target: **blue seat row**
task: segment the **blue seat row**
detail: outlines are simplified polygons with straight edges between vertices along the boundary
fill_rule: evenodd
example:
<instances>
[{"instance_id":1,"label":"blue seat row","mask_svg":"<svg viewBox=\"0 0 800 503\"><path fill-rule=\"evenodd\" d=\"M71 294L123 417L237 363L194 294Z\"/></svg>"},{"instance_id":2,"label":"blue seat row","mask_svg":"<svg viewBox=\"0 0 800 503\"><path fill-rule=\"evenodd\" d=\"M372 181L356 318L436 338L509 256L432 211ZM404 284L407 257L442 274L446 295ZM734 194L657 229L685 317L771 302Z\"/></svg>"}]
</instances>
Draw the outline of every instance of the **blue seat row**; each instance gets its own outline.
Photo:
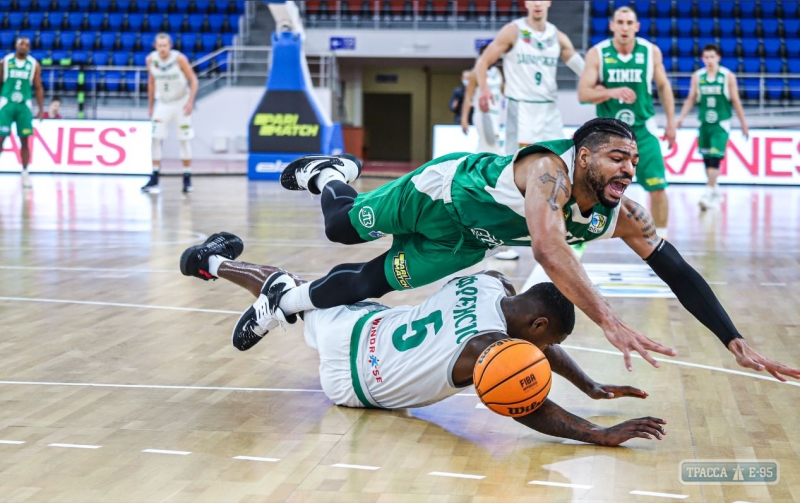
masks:
<instances>
[{"instance_id":1,"label":"blue seat row","mask_svg":"<svg viewBox=\"0 0 800 503\"><path fill-rule=\"evenodd\" d=\"M767 0L763 1L745 0L736 1L732 0L701 0L697 1L685 0L672 1L668 0L637 0L633 1L625 0L593 0L592 5L592 11L594 15L607 17L617 8L624 5L631 6L640 17L664 17L677 16L685 19L695 16L699 18L719 17L726 18L738 17L743 18L772 18L781 17L785 18L796 17L800 8L800 2L796 0Z\"/></svg>"},{"instance_id":2,"label":"blue seat row","mask_svg":"<svg viewBox=\"0 0 800 503\"><path fill-rule=\"evenodd\" d=\"M640 23L640 34L644 36L691 36L695 34L702 36L713 36L730 37L734 36L751 37L755 36L772 37L794 37L800 35L800 19L787 19L780 21L776 19L744 19L740 20L728 19L698 19L693 22L684 22L679 19L667 18L641 18ZM592 31L596 34L609 34L608 27L609 23L607 18L595 16L592 20Z\"/></svg>"},{"instance_id":3,"label":"blue seat row","mask_svg":"<svg viewBox=\"0 0 800 503\"><path fill-rule=\"evenodd\" d=\"M176 32L185 31L196 32L206 31L218 33L222 31L238 31L240 14L185 14L181 13L165 14L161 13L153 14L94 13L72 12L51 12L47 14L40 12L0 12L0 29L10 29L15 30L24 29L41 30L39 29L56 30L61 29L98 31L106 29L113 31L123 30L138 31L168 31Z\"/></svg>"},{"instance_id":4,"label":"blue seat row","mask_svg":"<svg viewBox=\"0 0 800 503\"><path fill-rule=\"evenodd\" d=\"M25 36L31 39L34 50L46 50L59 49L63 50L80 49L86 50L101 49L109 51L116 49L150 51L153 47L156 33L104 32L100 33L90 32L40 32L37 37L36 33L5 31L0 33L0 47L11 47L16 36ZM197 34L193 33L180 33L174 36L174 44L177 49L188 52L199 50L211 51L221 47L233 45L234 33L226 33L219 35L212 33Z\"/></svg>"},{"instance_id":5,"label":"blue seat row","mask_svg":"<svg viewBox=\"0 0 800 503\"><path fill-rule=\"evenodd\" d=\"M794 68L799 64L798 60L785 60L782 58L767 58L763 59L757 58L723 58L721 64L736 73L761 73L763 64L763 72L772 74L783 73L788 69ZM664 59L665 68L667 72L690 73L703 67L702 61L698 58L684 57L686 58L675 58L669 57Z\"/></svg>"},{"instance_id":6,"label":"blue seat row","mask_svg":"<svg viewBox=\"0 0 800 503\"><path fill-rule=\"evenodd\" d=\"M0 0L0 10L5 11L14 10L28 12L65 11L96 12L118 12L122 13L137 12L145 13L152 12L167 13L171 12L188 13L243 13L245 9L245 0Z\"/></svg>"}]
</instances>

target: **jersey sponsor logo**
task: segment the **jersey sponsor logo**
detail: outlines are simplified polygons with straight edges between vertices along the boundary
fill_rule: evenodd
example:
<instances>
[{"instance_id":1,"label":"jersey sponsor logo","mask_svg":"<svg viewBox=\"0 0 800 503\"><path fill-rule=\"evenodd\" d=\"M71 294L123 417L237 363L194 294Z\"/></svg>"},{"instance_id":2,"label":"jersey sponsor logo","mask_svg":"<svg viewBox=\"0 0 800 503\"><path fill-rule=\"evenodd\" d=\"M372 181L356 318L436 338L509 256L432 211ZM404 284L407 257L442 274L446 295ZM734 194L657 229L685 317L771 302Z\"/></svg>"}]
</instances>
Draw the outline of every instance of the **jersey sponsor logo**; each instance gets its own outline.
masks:
<instances>
[{"instance_id":1,"label":"jersey sponsor logo","mask_svg":"<svg viewBox=\"0 0 800 503\"><path fill-rule=\"evenodd\" d=\"M374 210L369 206L364 206L359 212L359 221L364 227L368 228L372 228L375 223L375 217Z\"/></svg>"},{"instance_id":2,"label":"jersey sponsor logo","mask_svg":"<svg viewBox=\"0 0 800 503\"><path fill-rule=\"evenodd\" d=\"M477 239L482 242L486 245L491 249L493 249L504 244L504 241L497 238L484 229L479 228L469 229Z\"/></svg>"},{"instance_id":3,"label":"jersey sponsor logo","mask_svg":"<svg viewBox=\"0 0 800 503\"><path fill-rule=\"evenodd\" d=\"M700 90L701 95L723 95L723 87L718 85L701 85Z\"/></svg>"},{"instance_id":4,"label":"jersey sponsor logo","mask_svg":"<svg viewBox=\"0 0 800 503\"><path fill-rule=\"evenodd\" d=\"M588 229L591 233L599 234L603 232L606 224L607 220L606 216L598 213L593 213L591 218L590 225Z\"/></svg>"},{"instance_id":5,"label":"jersey sponsor logo","mask_svg":"<svg viewBox=\"0 0 800 503\"><path fill-rule=\"evenodd\" d=\"M11 95L10 101L13 103L21 103L24 101L24 97L22 93L18 92L13 92Z\"/></svg>"},{"instance_id":6,"label":"jersey sponsor logo","mask_svg":"<svg viewBox=\"0 0 800 503\"><path fill-rule=\"evenodd\" d=\"M524 42L528 44L532 43L531 42L531 37L532 33L528 30L523 30L520 31L520 34L523 41Z\"/></svg>"},{"instance_id":7,"label":"jersey sponsor logo","mask_svg":"<svg viewBox=\"0 0 800 503\"><path fill-rule=\"evenodd\" d=\"M608 69L609 77L608 82L613 83L642 83L643 69Z\"/></svg>"},{"instance_id":8,"label":"jersey sponsor logo","mask_svg":"<svg viewBox=\"0 0 800 503\"><path fill-rule=\"evenodd\" d=\"M385 237L386 237L386 234L382 232L378 231L371 231L370 233L369 231L369 236L373 238L378 239Z\"/></svg>"},{"instance_id":9,"label":"jersey sponsor logo","mask_svg":"<svg viewBox=\"0 0 800 503\"><path fill-rule=\"evenodd\" d=\"M26 69L22 70L18 69L9 69L9 78L13 79L17 79L30 80L30 70Z\"/></svg>"},{"instance_id":10,"label":"jersey sponsor logo","mask_svg":"<svg viewBox=\"0 0 800 503\"><path fill-rule=\"evenodd\" d=\"M523 391L527 391L531 388L537 385L537 381L534 373L529 375L518 381Z\"/></svg>"},{"instance_id":11,"label":"jersey sponsor logo","mask_svg":"<svg viewBox=\"0 0 800 503\"><path fill-rule=\"evenodd\" d=\"M633 111L629 109L623 109L618 111L615 117L618 120L620 120L632 127L635 123L635 115Z\"/></svg>"},{"instance_id":12,"label":"jersey sponsor logo","mask_svg":"<svg viewBox=\"0 0 800 503\"><path fill-rule=\"evenodd\" d=\"M714 110L707 110L705 114L705 122L711 123L715 123L717 122L719 118L718 113Z\"/></svg>"},{"instance_id":13,"label":"jersey sponsor logo","mask_svg":"<svg viewBox=\"0 0 800 503\"><path fill-rule=\"evenodd\" d=\"M614 64L618 63L618 60L612 57L604 57L604 63L607 64Z\"/></svg>"},{"instance_id":14,"label":"jersey sponsor logo","mask_svg":"<svg viewBox=\"0 0 800 503\"><path fill-rule=\"evenodd\" d=\"M457 337L456 344L460 344L464 338L478 333L477 326L477 315L476 313L478 289L471 285L477 281L477 277L473 276L458 279L456 284L457 290L456 289L457 300L453 314L454 323Z\"/></svg>"},{"instance_id":15,"label":"jersey sponsor logo","mask_svg":"<svg viewBox=\"0 0 800 503\"><path fill-rule=\"evenodd\" d=\"M253 123L254 126L259 126L258 135L263 136L318 137L320 127L319 124L298 124L299 114L294 114L288 113L284 114L280 113L275 114L271 113L257 113L254 118Z\"/></svg>"},{"instance_id":16,"label":"jersey sponsor logo","mask_svg":"<svg viewBox=\"0 0 800 503\"><path fill-rule=\"evenodd\" d=\"M559 58L555 57L549 57L536 55L524 54L517 54L517 58L516 62L521 65L538 65L542 66L557 67Z\"/></svg>"},{"instance_id":17,"label":"jersey sponsor logo","mask_svg":"<svg viewBox=\"0 0 800 503\"><path fill-rule=\"evenodd\" d=\"M409 289L412 287L409 281L411 277L408 271L405 253L401 252L393 258L393 270L395 277L400 285L404 288Z\"/></svg>"},{"instance_id":18,"label":"jersey sponsor logo","mask_svg":"<svg viewBox=\"0 0 800 503\"><path fill-rule=\"evenodd\" d=\"M635 56L635 64L644 64L645 56L643 53L636 53Z\"/></svg>"},{"instance_id":19,"label":"jersey sponsor logo","mask_svg":"<svg viewBox=\"0 0 800 503\"><path fill-rule=\"evenodd\" d=\"M371 373L375 379L376 383L382 383L384 378L381 374L379 365L380 361L376 356L377 340L377 330L378 326L382 320L382 318L377 318L371 322L369 334L368 345L369 352L368 361Z\"/></svg>"}]
</instances>

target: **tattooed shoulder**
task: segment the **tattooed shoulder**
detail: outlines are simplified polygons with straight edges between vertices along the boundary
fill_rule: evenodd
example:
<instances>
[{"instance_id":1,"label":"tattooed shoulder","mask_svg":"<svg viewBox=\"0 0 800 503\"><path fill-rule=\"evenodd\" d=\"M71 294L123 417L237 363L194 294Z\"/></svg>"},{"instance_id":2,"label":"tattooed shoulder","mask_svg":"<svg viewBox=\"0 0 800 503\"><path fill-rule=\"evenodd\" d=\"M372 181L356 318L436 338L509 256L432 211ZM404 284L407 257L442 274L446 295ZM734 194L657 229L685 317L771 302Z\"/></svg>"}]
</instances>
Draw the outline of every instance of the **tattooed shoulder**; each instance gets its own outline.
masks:
<instances>
[{"instance_id":1,"label":"tattooed shoulder","mask_svg":"<svg viewBox=\"0 0 800 503\"><path fill-rule=\"evenodd\" d=\"M638 227L647 243L652 246L658 243L659 239L656 233L655 224L650 214L640 205L634 201L628 200L628 204L624 210L627 211L626 216L629 219Z\"/></svg>"},{"instance_id":2,"label":"tattooed shoulder","mask_svg":"<svg viewBox=\"0 0 800 503\"><path fill-rule=\"evenodd\" d=\"M546 186L552 184L553 186L547 200L552 210L556 211L560 208L557 203L558 193L563 191L568 198L570 194L567 184L567 178L561 169L556 169L556 176L554 176L550 173L544 173L539 177L539 181Z\"/></svg>"}]
</instances>

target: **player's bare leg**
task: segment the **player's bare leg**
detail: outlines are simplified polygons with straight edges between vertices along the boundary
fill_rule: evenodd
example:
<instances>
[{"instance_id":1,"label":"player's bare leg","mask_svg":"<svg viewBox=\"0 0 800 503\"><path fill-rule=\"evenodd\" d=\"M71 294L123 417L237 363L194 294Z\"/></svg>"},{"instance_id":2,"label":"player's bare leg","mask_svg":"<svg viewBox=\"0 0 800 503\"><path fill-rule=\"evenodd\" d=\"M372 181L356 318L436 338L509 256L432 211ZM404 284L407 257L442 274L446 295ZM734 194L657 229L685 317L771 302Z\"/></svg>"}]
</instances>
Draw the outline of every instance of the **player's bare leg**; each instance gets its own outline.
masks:
<instances>
[{"instance_id":1,"label":"player's bare leg","mask_svg":"<svg viewBox=\"0 0 800 503\"><path fill-rule=\"evenodd\" d=\"M292 277L298 285L307 282L293 274L287 272L277 267L261 265L230 260L224 260L218 267L217 272L218 277L229 281L243 288L251 293L257 298L261 295L261 290L267 280L271 275L282 271Z\"/></svg>"},{"instance_id":2,"label":"player's bare leg","mask_svg":"<svg viewBox=\"0 0 800 503\"><path fill-rule=\"evenodd\" d=\"M22 184L23 188L31 188L32 186L29 175L28 168L30 158L29 137L20 137L20 154L22 165Z\"/></svg>"},{"instance_id":3,"label":"player's bare leg","mask_svg":"<svg viewBox=\"0 0 800 503\"><path fill-rule=\"evenodd\" d=\"M666 238L669 210L668 198L664 189L650 192L651 202L651 213L655 222L658 235Z\"/></svg>"},{"instance_id":4,"label":"player's bare leg","mask_svg":"<svg viewBox=\"0 0 800 503\"><path fill-rule=\"evenodd\" d=\"M150 178L146 184L140 188L142 191L147 193L156 194L160 193L160 185L159 181L160 175L160 168L162 145L162 141L160 137L158 138L154 137L152 140L152 173ZM160 123L160 121L154 121L154 123Z\"/></svg>"}]
</instances>

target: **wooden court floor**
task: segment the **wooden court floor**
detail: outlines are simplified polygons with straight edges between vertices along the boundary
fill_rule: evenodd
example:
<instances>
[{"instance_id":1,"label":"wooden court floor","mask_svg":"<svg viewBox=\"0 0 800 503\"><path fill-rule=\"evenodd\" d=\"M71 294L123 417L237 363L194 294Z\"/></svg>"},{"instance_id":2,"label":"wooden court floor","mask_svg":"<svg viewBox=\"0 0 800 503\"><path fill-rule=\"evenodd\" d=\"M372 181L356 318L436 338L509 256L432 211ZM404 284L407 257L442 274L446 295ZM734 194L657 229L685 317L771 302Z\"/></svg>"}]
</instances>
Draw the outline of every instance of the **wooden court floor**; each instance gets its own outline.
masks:
<instances>
[{"instance_id":1,"label":"wooden court floor","mask_svg":"<svg viewBox=\"0 0 800 503\"><path fill-rule=\"evenodd\" d=\"M139 194L144 178L35 175L33 193L23 195L16 176L0 176L0 493L1 502L252 502L277 501L396 502L587 501L800 502L800 387L741 370L720 343L659 286L621 242L592 243L583 258L588 271L626 321L677 350L678 356L657 370L637 359L631 374L597 328L580 313L575 333L564 342L570 355L598 382L636 385L651 394L647 400L592 401L558 378L549 397L569 410L604 426L648 414L666 419L668 435L661 441L634 440L619 448L601 448L544 436L479 407L472 389L428 408L387 412L334 407L319 390L316 353L305 346L299 326L269 334L269 340L242 354L230 346L229 335L238 314L253 301L247 292L223 281L205 283L179 274L178 259L184 248L221 229L237 233L245 240L244 261L277 265L312 279L338 263L368 260L389 246L386 240L350 248L326 242L317 201L305 193L289 193L273 183L248 183L244 177L196 177L194 194L182 196L178 178L166 178L161 196ZM671 187L672 209L671 241L708 280L746 337L759 349L795 367L800 362L800 188L725 188L722 209L701 215L696 204L701 187ZM776 485L690 486L679 483L679 463L695 459L777 460L781 478ZM525 250L518 262L487 261L482 267L502 270L520 287L535 264ZM385 298L389 304L416 303L437 289L435 285ZM357 184L362 191L382 182L368 179Z\"/></svg>"}]
</instances>

